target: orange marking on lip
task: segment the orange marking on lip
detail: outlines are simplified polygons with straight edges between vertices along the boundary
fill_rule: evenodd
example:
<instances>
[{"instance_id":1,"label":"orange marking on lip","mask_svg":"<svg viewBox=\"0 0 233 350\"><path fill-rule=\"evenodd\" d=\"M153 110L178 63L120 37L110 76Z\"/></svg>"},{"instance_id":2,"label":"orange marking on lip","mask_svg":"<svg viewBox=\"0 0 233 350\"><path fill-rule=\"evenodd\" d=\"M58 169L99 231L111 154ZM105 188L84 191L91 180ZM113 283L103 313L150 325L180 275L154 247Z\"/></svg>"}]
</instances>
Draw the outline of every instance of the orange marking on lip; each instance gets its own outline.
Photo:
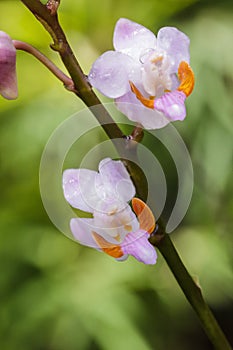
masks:
<instances>
[{"instance_id":1,"label":"orange marking on lip","mask_svg":"<svg viewBox=\"0 0 233 350\"><path fill-rule=\"evenodd\" d=\"M154 108L154 100L148 99L144 97L141 93L131 81L129 81L131 89L131 90L136 96L139 101L145 106L152 109Z\"/></svg>"},{"instance_id":2,"label":"orange marking on lip","mask_svg":"<svg viewBox=\"0 0 233 350\"><path fill-rule=\"evenodd\" d=\"M95 232L92 232L92 235L94 239L102 251L111 256L115 258L119 258L123 256L124 255L123 253L120 245L115 245L107 241L101 236Z\"/></svg>"},{"instance_id":3,"label":"orange marking on lip","mask_svg":"<svg viewBox=\"0 0 233 350\"><path fill-rule=\"evenodd\" d=\"M132 199L132 205L133 209L137 216L140 224L140 228L143 230L144 230L150 234L151 233L152 233L155 227L156 222L153 214L150 208L140 199L135 197L135 198Z\"/></svg>"},{"instance_id":4,"label":"orange marking on lip","mask_svg":"<svg viewBox=\"0 0 233 350\"><path fill-rule=\"evenodd\" d=\"M178 77L180 81L180 84L177 90L180 91L184 92L186 96L189 96L191 93L194 87L195 77L194 78L194 73L192 69L187 62L183 61L182 61L179 66L178 71Z\"/></svg>"}]
</instances>

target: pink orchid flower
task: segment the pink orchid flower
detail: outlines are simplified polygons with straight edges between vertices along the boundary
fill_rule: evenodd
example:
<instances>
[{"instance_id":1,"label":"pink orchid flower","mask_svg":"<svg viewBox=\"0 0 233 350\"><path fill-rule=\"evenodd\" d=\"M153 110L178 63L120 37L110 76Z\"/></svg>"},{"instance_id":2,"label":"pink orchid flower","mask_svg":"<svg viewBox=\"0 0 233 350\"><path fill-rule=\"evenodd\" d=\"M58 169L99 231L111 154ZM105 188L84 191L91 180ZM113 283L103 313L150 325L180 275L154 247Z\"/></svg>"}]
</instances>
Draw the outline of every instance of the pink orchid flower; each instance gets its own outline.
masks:
<instances>
[{"instance_id":1,"label":"pink orchid flower","mask_svg":"<svg viewBox=\"0 0 233 350\"><path fill-rule=\"evenodd\" d=\"M87 212L92 213L93 218L75 218L71 219L70 226L74 238L82 244L104 252L118 260L124 260L130 255L134 256L137 260L147 264L155 264L157 257L154 247L149 243L148 239L155 227L155 220L151 211L145 203L137 198L133 198L135 194L135 189L129 175L121 161L114 161L109 158L101 160L99 167L99 172L86 169L69 169L64 171L63 176L63 189L66 200L74 207ZM132 206L136 216L127 202L132 199Z\"/></svg>"},{"instance_id":2,"label":"pink orchid flower","mask_svg":"<svg viewBox=\"0 0 233 350\"><path fill-rule=\"evenodd\" d=\"M155 129L163 127L171 121L182 120L186 117L185 101L192 91L194 84L194 75L189 63L189 39L184 33L173 27L164 27L159 30L157 37L149 30L141 25L121 17L116 24L113 37L113 45L116 51L108 51L101 55L94 63L89 74L88 79L92 86L108 97L113 98L119 110L131 120L141 124L147 129Z\"/></svg>"}]
</instances>

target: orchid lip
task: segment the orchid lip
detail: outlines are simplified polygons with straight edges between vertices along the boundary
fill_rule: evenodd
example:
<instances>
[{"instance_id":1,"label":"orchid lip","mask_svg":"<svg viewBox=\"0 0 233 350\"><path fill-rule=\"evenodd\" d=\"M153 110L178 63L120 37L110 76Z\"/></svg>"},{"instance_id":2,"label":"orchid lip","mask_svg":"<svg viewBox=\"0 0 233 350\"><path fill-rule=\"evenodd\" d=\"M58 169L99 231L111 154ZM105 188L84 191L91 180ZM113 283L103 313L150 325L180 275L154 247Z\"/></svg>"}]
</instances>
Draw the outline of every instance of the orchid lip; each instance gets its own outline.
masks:
<instances>
[{"instance_id":1,"label":"orchid lip","mask_svg":"<svg viewBox=\"0 0 233 350\"><path fill-rule=\"evenodd\" d=\"M146 107L152 109L156 109L161 112L171 120L183 120L186 115L184 104L185 99L190 95L193 89L194 85L194 74L191 68L187 62L182 61L179 66L178 71L178 76L180 81L180 85L175 91L165 90L163 95L159 98L145 98L142 94L137 88L132 81L129 81L130 86L132 91L135 95L138 100Z\"/></svg>"}]
</instances>

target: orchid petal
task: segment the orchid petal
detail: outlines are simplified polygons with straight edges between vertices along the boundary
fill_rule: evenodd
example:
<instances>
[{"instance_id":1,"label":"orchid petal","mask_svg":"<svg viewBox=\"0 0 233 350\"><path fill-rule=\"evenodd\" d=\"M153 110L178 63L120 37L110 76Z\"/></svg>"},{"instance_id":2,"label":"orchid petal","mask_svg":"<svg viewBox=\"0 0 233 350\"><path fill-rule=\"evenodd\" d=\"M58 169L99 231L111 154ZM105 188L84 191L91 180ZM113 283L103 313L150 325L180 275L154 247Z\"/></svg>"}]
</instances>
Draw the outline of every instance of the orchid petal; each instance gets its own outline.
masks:
<instances>
[{"instance_id":1,"label":"orchid petal","mask_svg":"<svg viewBox=\"0 0 233 350\"><path fill-rule=\"evenodd\" d=\"M126 236L124 241L122 245L121 244L122 251L124 254L128 254L133 256L139 261L144 263L145 264L155 264L157 259L157 255L155 250L148 240L149 234L143 230L139 230L136 232L130 233Z\"/></svg>"},{"instance_id":2,"label":"orchid petal","mask_svg":"<svg viewBox=\"0 0 233 350\"><path fill-rule=\"evenodd\" d=\"M93 238L92 233L94 229L94 219L78 218L72 218L70 222L70 226L72 233L74 237L80 244L94 248L99 248L98 244L96 242Z\"/></svg>"},{"instance_id":3,"label":"orchid petal","mask_svg":"<svg viewBox=\"0 0 233 350\"><path fill-rule=\"evenodd\" d=\"M122 52L128 55L139 61L141 54L146 50L155 48L156 44L156 38L154 34L149 30L143 26L127 19L121 17L116 24L114 32L113 40L113 44L116 51Z\"/></svg>"},{"instance_id":4,"label":"orchid petal","mask_svg":"<svg viewBox=\"0 0 233 350\"><path fill-rule=\"evenodd\" d=\"M131 91L126 94L116 99L115 101L117 108L131 120L135 122L139 123L146 129L158 129L163 127L167 125L170 121L167 117L157 110L144 107Z\"/></svg>"},{"instance_id":5,"label":"orchid petal","mask_svg":"<svg viewBox=\"0 0 233 350\"><path fill-rule=\"evenodd\" d=\"M184 102L185 102L186 96L183 91L179 91L175 91L166 93L162 96L154 101L154 108L163 113L168 117L171 121L182 120L185 118L186 114L186 110Z\"/></svg>"},{"instance_id":6,"label":"orchid petal","mask_svg":"<svg viewBox=\"0 0 233 350\"><path fill-rule=\"evenodd\" d=\"M134 80L134 81L139 79L138 76L140 72L140 66L136 64L132 58L120 52L111 51L107 51L96 60L93 65L89 74L88 79L92 86L96 88L103 94L111 98L116 98L126 93L130 88L129 83L129 79Z\"/></svg>"},{"instance_id":7,"label":"orchid petal","mask_svg":"<svg viewBox=\"0 0 233 350\"><path fill-rule=\"evenodd\" d=\"M135 194L135 188L125 167L121 161L114 161L109 158L106 158L99 163L99 171L101 178L102 183L104 183L105 189L108 194L121 201L127 202L132 199Z\"/></svg>"},{"instance_id":8,"label":"orchid petal","mask_svg":"<svg viewBox=\"0 0 233 350\"><path fill-rule=\"evenodd\" d=\"M164 27L159 30L157 37L157 44L159 48L163 49L166 53L168 56L169 54L173 67L171 73L177 72L178 68L179 65L181 61L185 61L189 63L190 60L189 49L190 40L189 39L185 34L174 27Z\"/></svg>"},{"instance_id":9,"label":"orchid petal","mask_svg":"<svg viewBox=\"0 0 233 350\"><path fill-rule=\"evenodd\" d=\"M99 203L100 199L98 195L98 189L101 185L99 179L99 174L95 171L84 169L66 169L63 174L63 189L65 198L68 202L71 205L75 208L88 212L92 213L96 208ZM92 184L92 186L89 185Z\"/></svg>"}]
</instances>

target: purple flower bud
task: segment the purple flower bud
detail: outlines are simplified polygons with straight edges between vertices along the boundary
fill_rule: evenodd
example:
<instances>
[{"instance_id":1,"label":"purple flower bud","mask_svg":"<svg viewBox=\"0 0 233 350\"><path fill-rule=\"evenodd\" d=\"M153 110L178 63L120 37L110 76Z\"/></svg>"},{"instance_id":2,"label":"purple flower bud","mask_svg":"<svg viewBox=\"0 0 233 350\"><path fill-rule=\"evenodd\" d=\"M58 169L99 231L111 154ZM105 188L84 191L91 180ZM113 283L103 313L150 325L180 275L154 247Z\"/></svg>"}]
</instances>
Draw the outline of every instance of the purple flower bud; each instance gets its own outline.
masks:
<instances>
[{"instance_id":1,"label":"purple flower bud","mask_svg":"<svg viewBox=\"0 0 233 350\"><path fill-rule=\"evenodd\" d=\"M16 50L10 37L4 32L0 30L0 93L4 98L9 99L16 99L18 95L17 83L16 70Z\"/></svg>"}]
</instances>

